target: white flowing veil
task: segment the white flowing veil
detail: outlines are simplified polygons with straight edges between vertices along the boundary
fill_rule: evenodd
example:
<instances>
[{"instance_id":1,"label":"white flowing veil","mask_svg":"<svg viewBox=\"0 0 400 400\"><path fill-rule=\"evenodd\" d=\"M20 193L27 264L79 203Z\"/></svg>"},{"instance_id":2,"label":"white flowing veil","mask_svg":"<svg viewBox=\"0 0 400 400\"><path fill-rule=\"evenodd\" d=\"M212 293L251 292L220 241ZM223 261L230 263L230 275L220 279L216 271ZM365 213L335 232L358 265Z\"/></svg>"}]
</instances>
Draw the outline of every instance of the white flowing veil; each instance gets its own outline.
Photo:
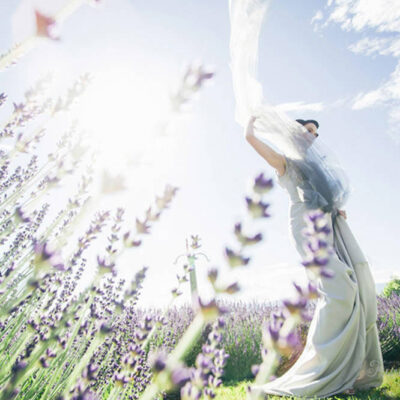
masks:
<instances>
[{"instance_id":1,"label":"white flowing veil","mask_svg":"<svg viewBox=\"0 0 400 400\"><path fill-rule=\"evenodd\" d=\"M274 146L286 157L286 161L291 164L291 169L297 175L298 189L309 208L320 208L327 212L333 211L337 212L347 200L351 187L344 171L333 152L302 125L289 117L283 112L264 100L262 87L256 76L257 72L259 39L261 27L271 0L229 0L229 11L231 28L230 35L230 50L231 60L229 65L232 73L233 86L236 102L235 119L244 129L252 115L257 116L254 126L256 135L264 138Z\"/></svg>"}]
</instances>

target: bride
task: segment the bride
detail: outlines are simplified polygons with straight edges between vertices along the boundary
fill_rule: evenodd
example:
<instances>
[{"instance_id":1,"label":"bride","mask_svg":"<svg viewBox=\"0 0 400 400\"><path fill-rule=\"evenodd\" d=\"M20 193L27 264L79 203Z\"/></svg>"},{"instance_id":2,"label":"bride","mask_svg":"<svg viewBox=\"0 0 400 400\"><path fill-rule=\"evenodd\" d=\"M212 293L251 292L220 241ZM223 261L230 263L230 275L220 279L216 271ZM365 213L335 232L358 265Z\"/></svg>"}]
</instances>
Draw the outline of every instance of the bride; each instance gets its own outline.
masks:
<instances>
[{"instance_id":1,"label":"bride","mask_svg":"<svg viewBox=\"0 0 400 400\"><path fill-rule=\"evenodd\" d=\"M331 257L327 266L334 271L334 276L329 278L319 277L319 290L322 295L318 301L303 352L294 365L282 376L262 386L251 386L269 394L326 397L343 392L350 394L354 393L354 389L364 389L381 386L383 379L383 363L376 324L377 312L375 286L367 261L345 220L346 212L338 209L338 213L332 212L327 213L330 223L330 244L335 250L335 254ZM276 171L279 184L287 190L290 200L290 233L298 251L304 257L302 229L306 227L304 216L308 209L307 205L299 196L299 182L294 171L294 166L289 158L277 152L254 135L254 124L256 117L252 116L245 131L245 138L251 145ZM319 125L315 120L296 120L302 124L315 139Z\"/></svg>"},{"instance_id":2,"label":"bride","mask_svg":"<svg viewBox=\"0 0 400 400\"><path fill-rule=\"evenodd\" d=\"M324 145L317 132L320 124L314 120L293 120L284 113L264 100L262 86L256 78L258 43L262 22L270 0L229 0L231 69L236 103L235 119L244 128L246 139L250 144L276 171L279 184L289 194L289 224L290 238L302 258L306 256L302 232L306 225L305 214L313 209L320 209L327 218L330 230L328 239L333 251L327 266L334 273L332 277L319 276L317 283L320 294L309 329L304 350L293 366L281 376L260 386L250 386L258 393L307 397L328 397L338 393L381 386L383 379L383 362L376 323L377 309L375 286L368 262L349 226L343 206L349 197L351 187L346 174L330 148ZM265 138L269 144L263 142L260 138Z\"/></svg>"}]
</instances>

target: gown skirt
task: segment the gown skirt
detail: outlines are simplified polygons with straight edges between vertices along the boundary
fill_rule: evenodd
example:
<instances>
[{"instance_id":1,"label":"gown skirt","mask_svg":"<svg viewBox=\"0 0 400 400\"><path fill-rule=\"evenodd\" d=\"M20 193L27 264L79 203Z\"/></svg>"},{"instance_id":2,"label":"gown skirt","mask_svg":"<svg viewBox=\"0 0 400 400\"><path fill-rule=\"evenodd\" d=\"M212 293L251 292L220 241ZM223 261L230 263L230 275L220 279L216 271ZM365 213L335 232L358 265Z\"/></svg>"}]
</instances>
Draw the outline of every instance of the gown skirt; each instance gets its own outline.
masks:
<instances>
[{"instance_id":1,"label":"gown skirt","mask_svg":"<svg viewBox=\"0 0 400 400\"><path fill-rule=\"evenodd\" d=\"M320 295L310 324L305 346L300 356L288 371L274 380L251 388L258 389L268 398L267 394L294 396L306 398L325 398L352 388L361 390L380 386L383 381L383 362L377 327L377 307L375 286L368 262L344 217L336 213L326 213L331 229L329 240L335 252L331 256L327 267L334 271L334 277L321 277L316 281ZM305 239L301 231L306 225L304 217L308 211L298 192L296 182L287 167L285 173L278 177L278 183L288 191L290 199L289 212L289 224L290 240L302 257L306 256L303 244Z\"/></svg>"}]
</instances>

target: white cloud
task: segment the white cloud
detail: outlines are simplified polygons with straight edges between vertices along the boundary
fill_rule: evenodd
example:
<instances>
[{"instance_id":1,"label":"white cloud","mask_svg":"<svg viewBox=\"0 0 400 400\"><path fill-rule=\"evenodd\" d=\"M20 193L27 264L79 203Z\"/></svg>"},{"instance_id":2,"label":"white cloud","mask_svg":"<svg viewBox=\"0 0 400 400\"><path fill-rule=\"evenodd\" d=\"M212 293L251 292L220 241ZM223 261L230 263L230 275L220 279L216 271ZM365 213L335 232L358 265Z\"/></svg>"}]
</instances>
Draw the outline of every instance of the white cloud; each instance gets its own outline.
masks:
<instances>
[{"instance_id":1,"label":"white cloud","mask_svg":"<svg viewBox=\"0 0 400 400\"><path fill-rule=\"evenodd\" d=\"M342 107L347 105L352 101L353 97L348 95L337 99L331 103L328 104L326 108L331 108Z\"/></svg>"},{"instance_id":2,"label":"white cloud","mask_svg":"<svg viewBox=\"0 0 400 400\"><path fill-rule=\"evenodd\" d=\"M400 31L400 8L398 0L336 0L329 3L333 9L328 17L328 22L331 21L340 24L343 29L360 31L365 28L372 28L379 32L396 32Z\"/></svg>"},{"instance_id":3,"label":"white cloud","mask_svg":"<svg viewBox=\"0 0 400 400\"><path fill-rule=\"evenodd\" d=\"M349 50L357 54L376 57L376 55L396 57L397 61L395 69L380 86L369 91L357 94L352 102L352 109L361 109L381 105L388 107L389 134L394 138L396 142L400 143L400 135L397 128L400 123L400 73L400 21L400 0L329 0L325 8L327 9L325 22L323 23L322 13L317 12L311 22L314 23L314 28L324 27L331 23L339 24L344 31L367 32L368 36L363 38L349 46Z\"/></svg>"},{"instance_id":4,"label":"white cloud","mask_svg":"<svg viewBox=\"0 0 400 400\"><path fill-rule=\"evenodd\" d=\"M375 90L365 93L359 93L353 100L352 109L358 110L373 106L374 105L380 104L384 101L385 97L384 88L382 87Z\"/></svg>"},{"instance_id":5,"label":"white cloud","mask_svg":"<svg viewBox=\"0 0 400 400\"><path fill-rule=\"evenodd\" d=\"M323 14L321 10L318 10L311 20L311 23L313 23L317 21L319 21L323 19Z\"/></svg>"},{"instance_id":6,"label":"white cloud","mask_svg":"<svg viewBox=\"0 0 400 400\"><path fill-rule=\"evenodd\" d=\"M357 109L366 108L374 105L387 103L391 108L395 108L397 109L400 105L400 59L394 71L390 75L388 80L378 88L372 91L370 91L364 94L360 94L355 98L352 109Z\"/></svg>"},{"instance_id":7,"label":"white cloud","mask_svg":"<svg viewBox=\"0 0 400 400\"><path fill-rule=\"evenodd\" d=\"M324 109L324 105L320 102L316 103L305 103L302 101L298 102L296 102L282 103L275 106L275 107L281 111L285 112L292 111L312 111L316 112L320 111Z\"/></svg>"},{"instance_id":8,"label":"white cloud","mask_svg":"<svg viewBox=\"0 0 400 400\"><path fill-rule=\"evenodd\" d=\"M391 55L395 57L400 57L400 37L388 37L382 38L366 37L348 47L353 52L357 54L363 54L368 56L385 55Z\"/></svg>"}]
</instances>

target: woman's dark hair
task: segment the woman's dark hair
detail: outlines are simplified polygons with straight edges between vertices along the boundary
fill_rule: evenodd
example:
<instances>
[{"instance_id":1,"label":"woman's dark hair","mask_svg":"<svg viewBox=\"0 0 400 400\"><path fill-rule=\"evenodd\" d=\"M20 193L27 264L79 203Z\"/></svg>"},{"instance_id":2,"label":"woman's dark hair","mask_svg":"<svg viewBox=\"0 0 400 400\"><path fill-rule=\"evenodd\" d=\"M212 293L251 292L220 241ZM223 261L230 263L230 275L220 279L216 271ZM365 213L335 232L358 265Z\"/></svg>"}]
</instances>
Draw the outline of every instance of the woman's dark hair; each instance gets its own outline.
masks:
<instances>
[{"instance_id":1,"label":"woman's dark hair","mask_svg":"<svg viewBox=\"0 0 400 400\"><path fill-rule=\"evenodd\" d=\"M315 120L309 119L311 120L296 119L296 121L303 125L304 125L308 123L314 123L318 129L319 127L319 123Z\"/></svg>"}]
</instances>

